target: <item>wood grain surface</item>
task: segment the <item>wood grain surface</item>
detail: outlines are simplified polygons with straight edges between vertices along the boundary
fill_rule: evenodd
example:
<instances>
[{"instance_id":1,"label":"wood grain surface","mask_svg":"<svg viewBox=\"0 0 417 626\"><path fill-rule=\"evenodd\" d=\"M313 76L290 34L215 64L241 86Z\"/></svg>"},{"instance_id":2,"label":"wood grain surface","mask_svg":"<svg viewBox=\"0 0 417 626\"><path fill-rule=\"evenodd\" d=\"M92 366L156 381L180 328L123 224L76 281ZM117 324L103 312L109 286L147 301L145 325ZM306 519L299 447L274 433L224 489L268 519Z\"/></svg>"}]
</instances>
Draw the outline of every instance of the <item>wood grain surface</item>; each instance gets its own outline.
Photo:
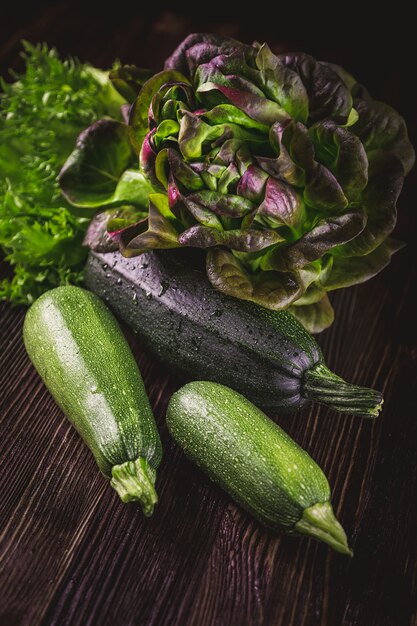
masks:
<instances>
[{"instance_id":1,"label":"wood grain surface","mask_svg":"<svg viewBox=\"0 0 417 626\"><path fill-rule=\"evenodd\" d=\"M331 368L348 380L383 390L385 398L383 413L375 422L342 416L319 406L293 416L278 414L272 416L322 466L332 486L334 507L351 541L356 556L350 560L313 541L276 535L260 526L187 461L166 432L165 415L168 398L182 383L142 349L140 343L125 329L141 369L161 433L165 453L156 479L160 502L153 517L145 519L136 505L123 505L99 473L91 455L51 398L27 358L21 338L24 309L1 304L0 343L0 622L1 626L66 625L133 626L416 626L417 492L416 328L417 310L412 304L416 279L416 184L412 172L400 202L396 235L409 243L395 258L389 268L369 283L333 294L337 322L318 338ZM115 57L157 69L176 44L191 30L210 30L250 39L268 39L275 49L302 48L322 58L343 63L379 96L408 114L415 134L414 107L407 96L406 72L382 47L364 57L365 43L359 36L355 50L343 45L336 36L326 42L301 32L293 36L259 20L238 23L226 15L223 19L195 17L163 8L151 16L132 11L123 15L100 15L72 2L42 3L23 17L10 12L0 24L0 60L3 76L8 66L20 69L19 40L44 41L106 68Z\"/></svg>"}]
</instances>

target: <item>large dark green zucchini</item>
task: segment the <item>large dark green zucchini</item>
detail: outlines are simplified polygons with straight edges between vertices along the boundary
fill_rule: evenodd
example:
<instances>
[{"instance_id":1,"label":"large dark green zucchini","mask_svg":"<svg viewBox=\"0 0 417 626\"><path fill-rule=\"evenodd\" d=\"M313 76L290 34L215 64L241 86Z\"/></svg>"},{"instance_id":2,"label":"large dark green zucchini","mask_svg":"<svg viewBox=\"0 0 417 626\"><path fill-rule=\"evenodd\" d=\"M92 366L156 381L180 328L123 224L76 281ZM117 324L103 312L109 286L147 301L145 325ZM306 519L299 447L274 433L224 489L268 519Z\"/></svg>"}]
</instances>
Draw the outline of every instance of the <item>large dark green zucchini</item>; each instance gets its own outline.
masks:
<instances>
[{"instance_id":1,"label":"large dark green zucchini","mask_svg":"<svg viewBox=\"0 0 417 626\"><path fill-rule=\"evenodd\" d=\"M90 252L85 275L86 286L103 298L117 315L131 326L150 350L177 372L181 372L189 378L209 380L229 386L242 393L258 406L269 409L299 409L314 400L328 405L341 412L371 417L377 416L383 399L379 392L347 383L327 369L319 347L313 338L290 313L270 311L255 304L232 298L214 290L201 269L182 250L146 253L130 259L122 257L119 252L102 253Z\"/></svg>"}]
</instances>

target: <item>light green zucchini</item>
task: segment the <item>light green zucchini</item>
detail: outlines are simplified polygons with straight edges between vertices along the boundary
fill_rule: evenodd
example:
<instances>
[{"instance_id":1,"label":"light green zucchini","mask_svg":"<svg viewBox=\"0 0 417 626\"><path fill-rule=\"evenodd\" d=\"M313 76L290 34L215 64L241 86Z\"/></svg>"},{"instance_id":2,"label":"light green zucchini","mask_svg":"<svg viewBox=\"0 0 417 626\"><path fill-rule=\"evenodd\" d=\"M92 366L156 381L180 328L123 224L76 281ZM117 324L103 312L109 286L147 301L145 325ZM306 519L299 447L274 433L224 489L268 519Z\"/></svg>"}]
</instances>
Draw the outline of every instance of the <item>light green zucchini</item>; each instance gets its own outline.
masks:
<instances>
[{"instance_id":1,"label":"light green zucchini","mask_svg":"<svg viewBox=\"0 0 417 626\"><path fill-rule=\"evenodd\" d=\"M29 357L52 395L92 452L102 473L111 480L111 484L124 502L135 500L140 503L146 516L152 514L157 498L155 487L156 470L161 460L162 450L159 436L140 372L125 338L116 320L100 299L92 293L78 287L64 286L49 291L40 297L27 312L24 325L24 341Z\"/></svg>"},{"instance_id":2,"label":"light green zucchini","mask_svg":"<svg viewBox=\"0 0 417 626\"><path fill-rule=\"evenodd\" d=\"M268 527L292 534L305 534L327 543L336 551L351 555L345 532L335 517L330 500L330 488L326 477L314 460L287 435L283 430L243 396L227 387L212 382L196 381L184 386L171 397L167 412L167 423L173 437L189 458L197 464L237 502Z\"/></svg>"}]
</instances>

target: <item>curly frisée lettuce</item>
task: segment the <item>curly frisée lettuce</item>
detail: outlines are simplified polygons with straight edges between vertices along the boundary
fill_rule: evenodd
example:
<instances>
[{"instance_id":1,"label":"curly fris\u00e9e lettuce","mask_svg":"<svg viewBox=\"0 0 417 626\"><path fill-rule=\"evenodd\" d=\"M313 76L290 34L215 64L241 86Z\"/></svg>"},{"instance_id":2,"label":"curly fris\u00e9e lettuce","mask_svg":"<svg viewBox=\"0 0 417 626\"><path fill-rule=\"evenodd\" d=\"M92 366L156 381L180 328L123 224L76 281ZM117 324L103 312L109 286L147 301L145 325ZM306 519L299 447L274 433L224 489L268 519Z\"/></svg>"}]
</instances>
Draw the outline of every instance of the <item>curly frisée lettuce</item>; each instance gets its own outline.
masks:
<instances>
[{"instance_id":1,"label":"curly fris\u00e9e lettuce","mask_svg":"<svg viewBox=\"0 0 417 626\"><path fill-rule=\"evenodd\" d=\"M120 106L126 102L113 87L106 73L73 59L61 60L55 50L43 45L33 46L24 42L25 71L21 76L12 72L13 83L1 82L0 105L0 245L14 271L14 278L0 283L0 299L7 299L15 303L29 304L45 291L60 284L80 282L87 250L81 245L90 219L75 213L61 194L57 181L57 175L72 149L77 136L86 126L103 117L120 118Z\"/></svg>"},{"instance_id":2,"label":"curly fris\u00e9e lettuce","mask_svg":"<svg viewBox=\"0 0 417 626\"><path fill-rule=\"evenodd\" d=\"M139 174L146 177L157 193L150 196L146 218L141 209L111 234L125 256L132 256L153 248L192 247L206 250L207 275L214 287L228 295L252 301L272 310L289 309L313 333L331 325L334 315L327 293L333 290L366 281L384 268L401 244L389 237L396 223L396 203L404 178L415 162L404 119L388 105L374 100L363 86L342 68L301 53L273 54L266 44L246 45L232 39L209 34L197 34L188 36L166 62L164 70L148 79L140 89L136 89L132 66L114 73L115 85L132 101L127 132L104 132L98 125L86 131L89 141L84 147L80 142L60 174L61 188L68 201L79 207L104 206L138 205L138 190L126 185L123 163L119 157L120 172L110 183L91 174L106 146L114 155L126 153L129 140L139 156ZM127 169L129 182L134 174ZM108 228L115 223L109 216Z\"/></svg>"}]
</instances>

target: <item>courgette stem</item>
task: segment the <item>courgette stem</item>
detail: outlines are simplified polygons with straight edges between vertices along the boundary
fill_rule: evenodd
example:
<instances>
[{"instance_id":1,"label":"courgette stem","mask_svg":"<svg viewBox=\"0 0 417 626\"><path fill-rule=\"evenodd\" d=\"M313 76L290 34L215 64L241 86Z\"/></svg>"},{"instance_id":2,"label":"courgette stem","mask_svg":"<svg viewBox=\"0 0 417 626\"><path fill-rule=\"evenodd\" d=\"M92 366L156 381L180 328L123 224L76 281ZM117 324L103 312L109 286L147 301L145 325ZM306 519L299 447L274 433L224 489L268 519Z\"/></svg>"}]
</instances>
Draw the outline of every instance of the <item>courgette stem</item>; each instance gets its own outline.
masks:
<instances>
[{"instance_id":1,"label":"courgette stem","mask_svg":"<svg viewBox=\"0 0 417 626\"><path fill-rule=\"evenodd\" d=\"M132 501L136 501L141 504L143 512L146 516L151 516L158 499L154 486L156 476L156 472L149 465L147 460L143 457L139 457L136 461L128 461L120 465L113 466L112 473L111 485L116 491L124 503Z\"/></svg>"},{"instance_id":2,"label":"courgette stem","mask_svg":"<svg viewBox=\"0 0 417 626\"><path fill-rule=\"evenodd\" d=\"M345 532L335 516L330 502L322 502L313 505L304 510L302 517L295 525L295 531L301 534L305 534L316 539L326 543L338 552L346 555L353 556L353 552L349 547Z\"/></svg>"},{"instance_id":3,"label":"courgette stem","mask_svg":"<svg viewBox=\"0 0 417 626\"><path fill-rule=\"evenodd\" d=\"M327 405L343 413L352 414L370 418L377 417L381 409L383 402L383 398L381 393L375 390L350 384L332 372L323 363L318 363L306 372L303 379L302 390L303 395L307 398Z\"/></svg>"}]
</instances>

